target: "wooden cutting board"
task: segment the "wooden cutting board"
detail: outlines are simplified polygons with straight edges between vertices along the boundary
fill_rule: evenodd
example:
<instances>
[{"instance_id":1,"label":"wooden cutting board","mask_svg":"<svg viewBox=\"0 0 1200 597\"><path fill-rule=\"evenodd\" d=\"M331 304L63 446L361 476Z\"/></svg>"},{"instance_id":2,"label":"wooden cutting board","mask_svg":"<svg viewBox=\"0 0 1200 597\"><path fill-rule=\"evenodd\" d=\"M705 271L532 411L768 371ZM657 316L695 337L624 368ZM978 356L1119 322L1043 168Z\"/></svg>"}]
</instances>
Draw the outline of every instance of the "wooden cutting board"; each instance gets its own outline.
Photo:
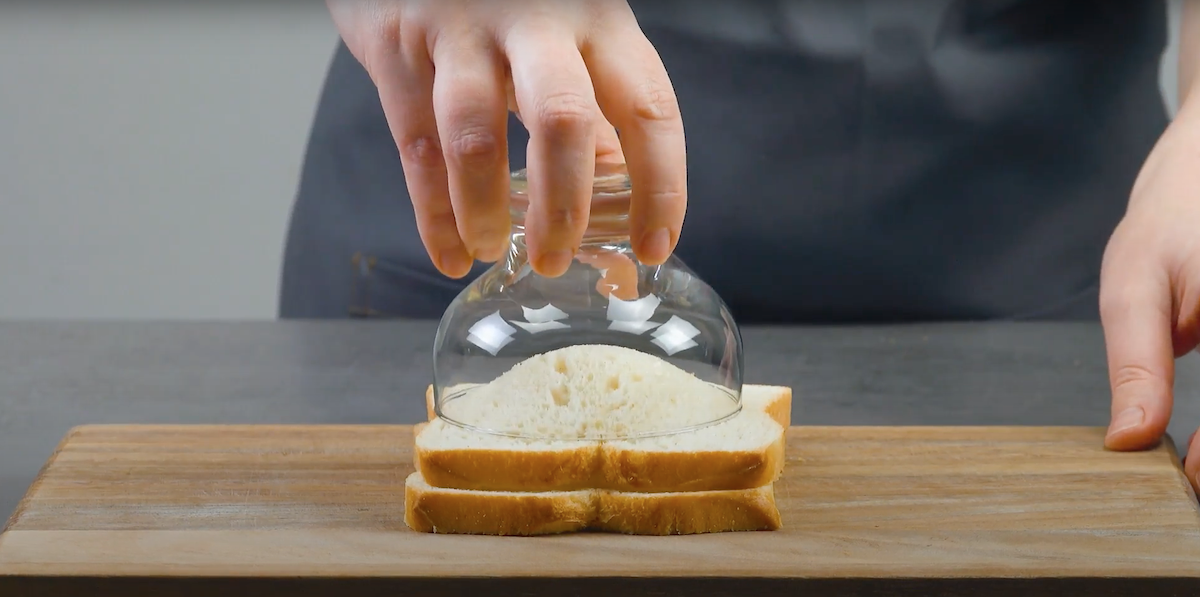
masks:
<instances>
[{"instance_id":1,"label":"wooden cutting board","mask_svg":"<svg viewBox=\"0 0 1200 597\"><path fill-rule=\"evenodd\" d=\"M790 429L786 476L775 486L785 530L675 537L631 537L592 533L540 538L437 536L410 532L403 523L403 479L412 469L412 429L398 426L96 426L73 429L50 460L0 537L0 595L233 594L325 595L509 594L852 595L1200 595L1200 514L1172 447L1137 453L1111 453L1101 449L1102 428L925 428L843 427Z\"/></svg>"}]
</instances>

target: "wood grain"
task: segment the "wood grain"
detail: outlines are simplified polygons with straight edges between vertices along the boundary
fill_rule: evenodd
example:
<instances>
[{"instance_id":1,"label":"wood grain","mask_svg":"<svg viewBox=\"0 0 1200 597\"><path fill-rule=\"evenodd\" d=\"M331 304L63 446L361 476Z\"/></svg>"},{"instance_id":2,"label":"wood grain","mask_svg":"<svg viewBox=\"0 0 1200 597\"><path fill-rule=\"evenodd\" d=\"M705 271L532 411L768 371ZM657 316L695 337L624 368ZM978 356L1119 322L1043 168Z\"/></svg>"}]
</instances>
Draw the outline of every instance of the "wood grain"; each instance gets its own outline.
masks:
<instances>
[{"instance_id":1,"label":"wood grain","mask_svg":"<svg viewBox=\"0 0 1200 597\"><path fill-rule=\"evenodd\" d=\"M993 595L998 589L1059 595L1082 591L1108 595L1177 591L1200 594L1200 517L1195 498L1169 445L1139 453L1112 453L1101 449L1102 429L1065 427L802 427L789 430L788 464L775 492L785 525L783 531L674 537L636 537L584 534L529 539L427 535L410 532L403 523L403 479L412 469L412 429L403 426L93 426L75 429L65 438L0 536L0 594L86 589L91 594L152 588L162 594L200 594L220 586L256 586L274 578L273 588L292 595L326 594L356 584L364 593L426 590L447 593L478 591L483 578L490 592L564 591L562 583L576 578L568 592L740 593L750 589L768 594L807 590L809 595Z\"/></svg>"}]
</instances>

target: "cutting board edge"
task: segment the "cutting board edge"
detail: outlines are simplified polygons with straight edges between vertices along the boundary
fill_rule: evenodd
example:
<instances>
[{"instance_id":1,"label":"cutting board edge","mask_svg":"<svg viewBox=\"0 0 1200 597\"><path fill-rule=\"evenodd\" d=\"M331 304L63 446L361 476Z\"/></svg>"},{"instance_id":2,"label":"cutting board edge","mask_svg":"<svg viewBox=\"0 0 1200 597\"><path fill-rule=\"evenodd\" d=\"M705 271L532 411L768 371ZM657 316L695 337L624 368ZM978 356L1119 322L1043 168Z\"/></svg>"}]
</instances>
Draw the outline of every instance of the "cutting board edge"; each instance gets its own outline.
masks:
<instances>
[{"instance_id":1,"label":"cutting board edge","mask_svg":"<svg viewBox=\"0 0 1200 597\"><path fill-rule=\"evenodd\" d=\"M905 572L880 570L877 562L861 562L823 568L821 574L800 570L787 570L777 564L771 570L722 566L682 569L669 566L631 571L602 565L572 571L549 567L522 571L490 567L471 573L463 573L461 562L411 565L379 562L352 564L341 562L322 571L304 554L269 563L239 564L214 558L203 563L179 561L164 567L161 562L131 564L127 561L105 561L104 557L88 562L62 561L54 547L59 541L45 539L43 531L15 531L0 536L0 547L8 536L30 541L42 549L30 553L41 553L47 557L15 561L0 554L0 580L16 578L61 578L103 576L117 578L297 578L301 579L382 578L424 580L517 579L673 579L844 580L1051 579L1146 579L1167 578L1200 580L1200 562L1158 562L1148 565L1128 562L1108 567L1102 572L1088 572L1052 562L1032 563L1017 570L999 570L992 564L956 567L953 571L932 563L911 567ZM99 535L97 531L60 531L52 534L69 534ZM164 531L123 531L135 535L156 534ZM520 538L505 538L500 541L521 542ZM95 536L83 538L85 543L96 540ZM234 531L218 531L219 535L238 533ZM199 552L190 552L189 556L204 556Z\"/></svg>"},{"instance_id":2,"label":"cutting board edge","mask_svg":"<svg viewBox=\"0 0 1200 597\"><path fill-rule=\"evenodd\" d=\"M43 481L47 472L54 464L59 456L73 438L86 429L89 425L79 425L68 429L38 471L33 481L25 491L16 507L7 519L4 526L0 530L0 544L3 543L4 536L23 514L36 494L36 490Z\"/></svg>"}]
</instances>

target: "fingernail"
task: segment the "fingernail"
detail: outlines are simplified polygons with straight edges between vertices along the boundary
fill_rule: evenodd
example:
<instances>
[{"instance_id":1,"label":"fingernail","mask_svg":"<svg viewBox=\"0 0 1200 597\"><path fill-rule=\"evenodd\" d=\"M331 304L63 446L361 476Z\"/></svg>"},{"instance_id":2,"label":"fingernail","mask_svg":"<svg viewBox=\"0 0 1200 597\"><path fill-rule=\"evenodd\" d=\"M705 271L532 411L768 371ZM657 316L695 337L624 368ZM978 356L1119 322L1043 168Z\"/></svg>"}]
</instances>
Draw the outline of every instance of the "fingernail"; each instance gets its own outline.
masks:
<instances>
[{"instance_id":1,"label":"fingernail","mask_svg":"<svg viewBox=\"0 0 1200 597\"><path fill-rule=\"evenodd\" d=\"M670 233L668 229L664 228L659 228L644 234L642 238L641 249L647 259L656 260L665 259L670 251Z\"/></svg>"},{"instance_id":2,"label":"fingernail","mask_svg":"<svg viewBox=\"0 0 1200 597\"><path fill-rule=\"evenodd\" d=\"M569 267L573 259L573 252L566 250L559 250L546 253L540 258L538 269L545 275L557 276L565 272Z\"/></svg>"},{"instance_id":3,"label":"fingernail","mask_svg":"<svg viewBox=\"0 0 1200 597\"><path fill-rule=\"evenodd\" d=\"M1134 406L1126 409L1117 414L1111 424L1107 435L1111 436L1121 432L1138 426L1143 423L1145 416L1144 410L1138 406Z\"/></svg>"}]
</instances>

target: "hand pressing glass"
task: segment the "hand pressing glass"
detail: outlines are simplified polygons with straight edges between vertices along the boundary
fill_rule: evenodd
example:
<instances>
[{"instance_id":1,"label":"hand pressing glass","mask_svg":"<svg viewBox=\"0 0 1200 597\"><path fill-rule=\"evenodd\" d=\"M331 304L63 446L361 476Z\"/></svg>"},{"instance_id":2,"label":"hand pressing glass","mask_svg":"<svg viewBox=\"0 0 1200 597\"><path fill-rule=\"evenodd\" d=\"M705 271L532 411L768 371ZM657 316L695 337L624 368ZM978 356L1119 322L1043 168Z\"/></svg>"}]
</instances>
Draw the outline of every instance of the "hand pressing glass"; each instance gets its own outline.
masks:
<instances>
[{"instance_id":1,"label":"hand pressing glass","mask_svg":"<svg viewBox=\"0 0 1200 597\"><path fill-rule=\"evenodd\" d=\"M532 267L543 276L558 276L568 268L586 229L596 161L627 163L633 190L630 217L630 236L638 258L651 266L665 261L676 247L686 208L686 165L684 131L673 88L660 58L624 0L511 0L492 2L465 0L327 0L333 19L348 48L362 64L378 88L382 106L399 152L423 245L440 272L455 278L467 275L474 260L494 263L509 247L510 223L507 188L510 173L506 137L508 111L516 113L530 133L527 160L530 206L525 226Z\"/></svg>"}]
</instances>

